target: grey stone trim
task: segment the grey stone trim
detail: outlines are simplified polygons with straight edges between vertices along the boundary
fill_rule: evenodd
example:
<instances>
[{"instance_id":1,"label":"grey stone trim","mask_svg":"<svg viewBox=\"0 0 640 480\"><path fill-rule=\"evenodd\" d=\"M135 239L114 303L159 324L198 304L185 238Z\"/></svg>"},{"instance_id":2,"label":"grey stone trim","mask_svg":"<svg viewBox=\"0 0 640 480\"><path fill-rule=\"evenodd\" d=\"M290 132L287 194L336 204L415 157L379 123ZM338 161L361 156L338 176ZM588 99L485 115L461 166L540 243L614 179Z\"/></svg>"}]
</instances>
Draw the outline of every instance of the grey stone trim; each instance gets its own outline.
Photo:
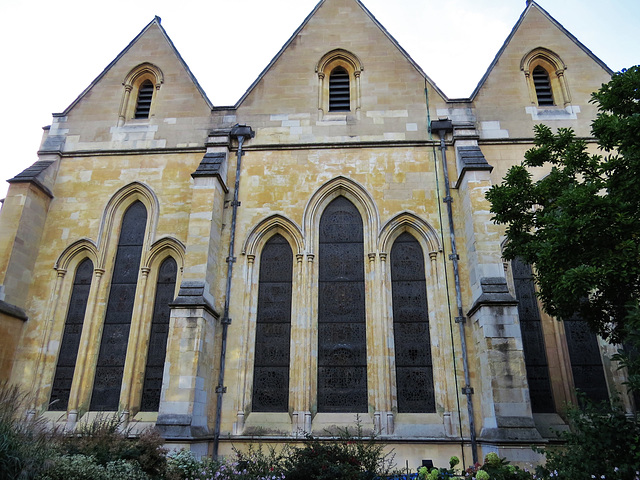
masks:
<instances>
[{"instance_id":1,"label":"grey stone trim","mask_svg":"<svg viewBox=\"0 0 640 480\"><path fill-rule=\"evenodd\" d=\"M188 414L159 414L156 422L156 426L165 440L189 440L211 438L212 437L206 426L192 426L192 416Z\"/></svg>"},{"instance_id":2,"label":"grey stone trim","mask_svg":"<svg viewBox=\"0 0 640 480\"><path fill-rule=\"evenodd\" d=\"M16 306L6 302L0 299L0 313L8 315L20 320L27 321L28 317L24 310Z\"/></svg>"},{"instance_id":3,"label":"grey stone trim","mask_svg":"<svg viewBox=\"0 0 640 480\"><path fill-rule=\"evenodd\" d=\"M168 305L172 308L203 308L218 320L219 314L204 296L204 283L197 281L183 281L180 287L179 294L173 302Z\"/></svg>"},{"instance_id":4,"label":"grey stone trim","mask_svg":"<svg viewBox=\"0 0 640 480\"><path fill-rule=\"evenodd\" d=\"M488 170L490 171L494 168L488 163L479 147L477 146L458 146L458 154L464 170Z\"/></svg>"},{"instance_id":5,"label":"grey stone trim","mask_svg":"<svg viewBox=\"0 0 640 480\"><path fill-rule=\"evenodd\" d=\"M222 166L226 158L226 154L222 152L217 152L213 153L206 153L195 171L190 175L193 177L220 176Z\"/></svg>"},{"instance_id":6,"label":"grey stone trim","mask_svg":"<svg viewBox=\"0 0 640 480\"><path fill-rule=\"evenodd\" d=\"M518 301L511 295L508 289L506 278L502 277L484 277L480 279L482 293L476 300L468 312L469 317L473 315L481 306L504 305L517 305Z\"/></svg>"},{"instance_id":7,"label":"grey stone trim","mask_svg":"<svg viewBox=\"0 0 640 480\"><path fill-rule=\"evenodd\" d=\"M53 194L50 189L45 186L37 177L45 171L54 162L50 160L41 160L36 162L26 169L24 170L14 177L6 181L11 184L16 183L32 183L46 195L50 198L54 198Z\"/></svg>"},{"instance_id":8,"label":"grey stone trim","mask_svg":"<svg viewBox=\"0 0 640 480\"><path fill-rule=\"evenodd\" d=\"M544 440L536 428L534 421L531 417L518 417L496 416L497 428L483 428L480 434L480 441L518 442L529 441L540 443L544 443Z\"/></svg>"}]
</instances>

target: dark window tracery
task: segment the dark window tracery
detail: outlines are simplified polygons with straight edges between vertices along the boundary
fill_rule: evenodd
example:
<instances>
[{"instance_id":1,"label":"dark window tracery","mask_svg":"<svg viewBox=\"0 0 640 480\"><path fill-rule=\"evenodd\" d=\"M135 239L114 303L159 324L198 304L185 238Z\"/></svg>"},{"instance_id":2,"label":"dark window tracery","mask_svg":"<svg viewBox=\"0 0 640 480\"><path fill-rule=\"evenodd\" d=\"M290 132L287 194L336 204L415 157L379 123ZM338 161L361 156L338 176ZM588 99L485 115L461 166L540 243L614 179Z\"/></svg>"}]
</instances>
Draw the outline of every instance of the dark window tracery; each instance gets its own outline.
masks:
<instances>
[{"instance_id":1,"label":"dark window tracery","mask_svg":"<svg viewBox=\"0 0 640 480\"><path fill-rule=\"evenodd\" d=\"M516 295L518 302L518 309L525 361L532 409L533 413L554 413L555 409L551 387L548 365L540 315L533 280L531 266L517 257L511 264Z\"/></svg>"},{"instance_id":2,"label":"dark window tracery","mask_svg":"<svg viewBox=\"0 0 640 480\"><path fill-rule=\"evenodd\" d=\"M68 403L77 357L86 309L90 289L93 275L93 262L89 259L85 259L78 266L75 276L68 310L55 373L50 400L49 411L67 411Z\"/></svg>"},{"instance_id":3,"label":"dark window tracery","mask_svg":"<svg viewBox=\"0 0 640 480\"><path fill-rule=\"evenodd\" d=\"M169 328L171 310L169 305L174 299L177 271L177 263L173 258L169 257L160 265L156 287L153 316L147 356L140 411L158 411L159 407Z\"/></svg>"},{"instance_id":4,"label":"dark window tracery","mask_svg":"<svg viewBox=\"0 0 640 480\"><path fill-rule=\"evenodd\" d=\"M588 398L594 402L609 401L609 396L602 361L596 335L590 329L586 322L577 317L573 319L564 321L564 325L575 389L585 393Z\"/></svg>"},{"instance_id":5,"label":"dark window tracery","mask_svg":"<svg viewBox=\"0 0 640 480\"><path fill-rule=\"evenodd\" d=\"M364 270L363 226L360 214L354 205L344 197L339 196L327 206L320 220L319 231L318 366L318 394L317 403L319 412L366 412L368 408Z\"/></svg>"},{"instance_id":6,"label":"dark window tracery","mask_svg":"<svg viewBox=\"0 0 640 480\"><path fill-rule=\"evenodd\" d=\"M398 408L398 413L424 413L435 412L435 404L430 337L423 252L419 243L411 234L404 232L396 239L391 250L391 268L394 338Z\"/></svg>"},{"instance_id":7,"label":"dark window tracery","mask_svg":"<svg viewBox=\"0 0 640 480\"><path fill-rule=\"evenodd\" d=\"M252 410L258 412L288 412L291 311L293 255L290 245L282 235L276 233L265 245L261 253L256 331Z\"/></svg>"},{"instance_id":8,"label":"dark window tracery","mask_svg":"<svg viewBox=\"0 0 640 480\"><path fill-rule=\"evenodd\" d=\"M90 407L91 411L114 411L118 409L121 386L135 296L147 218L147 210L139 200L128 208L123 217L121 231L116 256L99 352Z\"/></svg>"}]
</instances>

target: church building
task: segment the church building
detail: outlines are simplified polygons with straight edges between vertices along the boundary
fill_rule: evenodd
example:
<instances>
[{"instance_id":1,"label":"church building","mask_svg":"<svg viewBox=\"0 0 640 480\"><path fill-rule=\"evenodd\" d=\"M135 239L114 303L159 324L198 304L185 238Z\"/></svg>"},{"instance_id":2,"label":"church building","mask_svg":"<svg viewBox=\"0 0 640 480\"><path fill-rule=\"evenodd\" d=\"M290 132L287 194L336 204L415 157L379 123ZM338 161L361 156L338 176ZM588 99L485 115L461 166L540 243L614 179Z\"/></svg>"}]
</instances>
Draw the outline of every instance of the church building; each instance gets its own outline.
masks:
<instances>
[{"instance_id":1,"label":"church building","mask_svg":"<svg viewBox=\"0 0 640 480\"><path fill-rule=\"evenodd\" d=\"M0 213L0 378L32 393L32 411L68 429L104 413L114 414L135 429L157 426L170 448L189 448L198 455L222 455L256 442L280 445L359 424L395 450L397 464L414 467L426 459L445 467L451 454L464 458L467 466L491 451L520 464L539 460L529 446L544 444L566 425L562 407L576 400L576 388L597 400L624 390L625 373L609 360L616 349L591 333L581 320L561 323L545 314L537 302L529 264L503 261L504 228L493 223L485 194L533 145L533 126L570 127L595 150L589 127L597 112L589 96L610 79L612 71L535 1L530 1L470 98L449 99L366 8L366 0L321 0L234 106L213 106L175 47L156 16L64 111L55 114L38 150L38 161L12 179ZM623 395L625 409L634 410L633 399Z\"/></svg>"}]
</instances>

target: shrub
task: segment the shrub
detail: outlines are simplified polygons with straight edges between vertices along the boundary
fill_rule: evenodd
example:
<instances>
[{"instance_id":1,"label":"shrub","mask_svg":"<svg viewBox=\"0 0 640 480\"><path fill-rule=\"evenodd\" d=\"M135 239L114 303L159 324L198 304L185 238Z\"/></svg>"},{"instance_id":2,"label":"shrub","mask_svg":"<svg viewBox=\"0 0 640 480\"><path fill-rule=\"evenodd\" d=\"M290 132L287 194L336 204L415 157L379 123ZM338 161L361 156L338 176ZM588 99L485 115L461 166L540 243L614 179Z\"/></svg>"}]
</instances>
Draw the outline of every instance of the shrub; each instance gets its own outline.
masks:
<instances>
[{"instance_id":1,"label":"shrub","mask_svg":"<svg viewBox=\"0 0 640 480\"><path fill-rule=\"evenodd\" d=\"M132 462L136 462L147 475L152 478L162 478L165 474L167 465L166 460L166 449L162 448L163 440L157 431L150 429L143 431L138 438L130 438L131 428L122 430L120 420L115 416L97 417L94 421L79 424L74 432L66 437L61 443L62 453L69 455L81 455L92 457L97 464L105 467L111 462L120 460Z\"/></svg>"},{"instance_id":2,"label":"shrub","mask_svg":"<svg viewBox=\"0 0 640 480\"><path fill-rule=\"evenodd\" d=\"M0 480L27 479L34 478L48 467L55 452L55 439L57 432L47 429L44 420L37 416L29 419L24 416L29 404L28 396L24 394L15 386L10 386L5 382L0 382Z\"/></svg>"},{"instance_id":3,"label":"shrub","mask_svg":"<svg viewBox=\"0 0 640 480\"><path fill-rule=\"evenodd\" d=\"M560 435L567 443L559 447L548 447L540 451L546 455L546 464L536 470L539 476L546 479L589 480L595 479L620 480L634 480L640 476L640 423L637 417L627 417L621 405L616 402L596 405L584 399L581 401L582 409L572 407L567 411L571 430Z\"/></svg>"},{"instance_id":4,"label":"shrub","mask_svg":"<svg viewBox=\"0 0 640 480\"><path fill-rule=\"evenodd\" d=\"M368 480L387 475L393 466L393 455L383 453L385 446L376 441L375 435L365 438L358 418L355 435L347 428L338 430L338 435L327 442L309 435L303 447L293 447L284 460L286 480L332 480L338 478L345 480Z\"/></svg>"},{"instance_id":5,"label":"shrub","mask_svg":"<svg viewBox=\"0 0 640 480\"><path fill-rule=\"evenodd\" d=\"M104 466L99 464L94 457L80 454L74 455L63 455L56 458L54 464L48 469L46 473L38 478L38 480L135 480L148 480L150 477L145 474L137 463L120 460L109 462Z\"/></svg>"},{"instance_id":6,"label":"shrub","mask_svg":"<svg viewBox=\"0 0 640 480\"><path fill-rule=\"evenodd\" d=\"M183 449L179 451L171 453L168 457L167 466L167 478L171 480L195 480L213 478L215 474L220 469L220 463L214 461L204 456L200 461L195 458L191 451Z\"/></svg>"}]
</instances>

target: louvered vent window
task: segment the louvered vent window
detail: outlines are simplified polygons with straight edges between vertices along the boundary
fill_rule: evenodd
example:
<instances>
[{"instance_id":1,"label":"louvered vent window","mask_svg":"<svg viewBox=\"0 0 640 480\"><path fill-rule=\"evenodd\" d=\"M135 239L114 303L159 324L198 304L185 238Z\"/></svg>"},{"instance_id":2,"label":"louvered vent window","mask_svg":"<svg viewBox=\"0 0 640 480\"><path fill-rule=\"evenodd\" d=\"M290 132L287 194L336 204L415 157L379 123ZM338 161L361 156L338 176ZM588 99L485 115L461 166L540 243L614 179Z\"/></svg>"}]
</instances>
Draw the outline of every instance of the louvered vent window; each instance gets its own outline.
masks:
<instances>
[{"instance_id":1,"label":"louvered vent window","mask_svg":"<svg viewBox=\"0 0 640 480\"><path fill-rule=\"evenodd\" d=\"M343 67L337 67L331 72L329 80L329 111L350 111L350 97L349 74Z\"/></svg>"},{"instance_id":2,"label":"louvered vent window","mask_svg":"<svg viewBox=\"0 0 640 480\"><path fill-rule=\"evenodd\" d=\"M140 119L149 118L151 104L152 102L154 87L150 80L146 80L140 85L136 107L135 114L135 119Z\"/></svg>"},{"instance_id":3,"label":"louvered vent window","mask_svg":"<svg viewBox=\"0 0 640 480\"><path fill-rule=\"evenodd\" d=\"M540 66L534 68L532 76L539 106L545 106L554 105L550 79L546 70Z\"/></svg>"}]
</instances>

